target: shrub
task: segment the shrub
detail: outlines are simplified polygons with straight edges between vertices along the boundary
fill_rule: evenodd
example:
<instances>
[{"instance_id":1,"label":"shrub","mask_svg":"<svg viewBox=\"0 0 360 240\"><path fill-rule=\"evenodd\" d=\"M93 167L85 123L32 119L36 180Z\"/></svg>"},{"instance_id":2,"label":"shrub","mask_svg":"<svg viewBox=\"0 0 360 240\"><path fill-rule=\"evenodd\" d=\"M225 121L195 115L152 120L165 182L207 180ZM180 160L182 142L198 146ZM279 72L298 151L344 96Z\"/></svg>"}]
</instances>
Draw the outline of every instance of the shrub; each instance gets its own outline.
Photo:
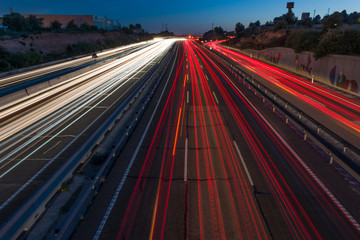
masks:
<instances>
[{"instance_id":1,"label":"shrub","mask_svg":"<svg viewBox=\"0 0 360 240\"><path fill-rule=\"evenodd\" d=\"M9 62L8 61L4 59L0 59L0 71L7 71L11 70L11 66Z\"/></svg>"},{"instance_id":2,"label":"shrub","mask_svg":"<svg viewBox=\"0 0 360 240\"><path fill-rule=\"evenodd\" d=\"M76 54L83 54L97 51L98 50L98 46L97 48L96 44L85 42L80 42L74 45L73 46L73 52Z\"/></svg>"},{"instance_id":3,"label":"shrub","mask_svg":"<svg viewBox=\"0 0 360 240\"><path fill-rule=\"evenodd\" d=\"M321 36L319 32L312 31L308 30L302 30L295 32L288 37L285 43L285 47L291 48L295 50L295 52L309 51L313 51L315 49L319 42Z\"/></svg>"},{"instance_id":4,"label":"shrub","mask_svg":"<svg viewBox=\"0 0 360 240\"><path fill-rule=\"evenodd\" d=\"M329 54L360 54L360 31L352 30L333 29L329 29L323 36L316 48L313 55L317 58L320 58Z\"/></svg>"},{"instance_id":5,"label":"shrub","mask_svg":"<svg viewBox=\"0 0 360 240\"><path fill-rule=\"evenodd\" d=\"M22 68L31 66L39 64L43 62L43 56L33 51L29 51L24 53L20 52L17 52L13 54L11 54L9 62L10 63L12 67L18 68Z\"/></svg>"}]
</instances>

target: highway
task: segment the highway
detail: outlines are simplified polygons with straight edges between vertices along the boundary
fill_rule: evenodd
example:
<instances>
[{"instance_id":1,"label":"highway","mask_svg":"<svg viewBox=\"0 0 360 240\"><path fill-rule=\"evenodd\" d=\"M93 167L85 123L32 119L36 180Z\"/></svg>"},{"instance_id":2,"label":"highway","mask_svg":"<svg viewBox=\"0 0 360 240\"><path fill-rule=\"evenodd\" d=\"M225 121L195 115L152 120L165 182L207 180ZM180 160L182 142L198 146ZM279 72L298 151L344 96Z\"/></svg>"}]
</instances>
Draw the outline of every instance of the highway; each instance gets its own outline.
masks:
<instances>
[{"instance_id":1,"label":"highway","mask_svg":"<svg viewBox=\"0 0 360 240\"><path fill-rule=\"evenodd\" d=\"M150 45L157 40L152 40L150 41L142 42L124 46L100 52L97 53L97 58L93 58L90 56L86 56L78 57L72 60L62 61L58 64L56 60L54 65L53 64L32 70L9 76L4 76L0 77L0 97L13 93L17 91L34 85L45 81L57 78L62 76L96 64L98 64L107 60L117 58L135 51Z\"/></svg>"},{"instance_id":2,"label":"highway","mask_svg":"<svg viewBox=\"0 0 360 240\"><path fill-rule=\"evenodd\" d=\"M360 200L359 189L356 184L350 183L328 163L326 158L293 130L266 104L243 84L242 79L237 76L210 51L194 41L188 40L178 43L175 57L153 99L126 146L119 156L111 171L72 238L79 239L265 239L360 239L360 208L358 204ZM345 119L351 118L350 114L356 112L356 103L352 103L345 112L329 107L329 111ZM357 126L342 122L347 130ZM258 71L264 77L269 75Z\"/></svg>"},{"instance_id":3,"label":"highway","mask_svg":"<svg viewBox=\"0 0 360 240\"><path fill-rule=\"evenodd\" d=\"M0 221L2 225L9 216L42 186L46 184L56 171L68 161L71 157L109 116L131 94L145 83L149 74L156 70L161 60L173 45L174 40L167 40L161 41L157 40L133 52L104 63L64 81L8 104L1 106L0 123L0 186L2 192L0 199ZM21 74L26 78L33 76L34 72ZM0 231L0 239L6 230L3 224ZM58 70L58 65L53 67Z\"/></svg>"},{"instance_id":4,"label":"highway","mask_svg":"<svg viewBox=\"0 0 360 240\"><path fill-rule=\"evenodd\" d=\"M290 102L295 98L295 103L304 109L308 108L314 118L356 147L360 150L360 141L358 141L360 134L360 103L359 99L347 94L339 93L328 87L317 84L313 84L308 80L257 60L251 58L222 46L218 44L222 41L207 43L207 45L213 49L225 55L238 64L246 71L253 76L258 76L260 81L276 91L286 95Z\"/></svg>"}]
</instances>

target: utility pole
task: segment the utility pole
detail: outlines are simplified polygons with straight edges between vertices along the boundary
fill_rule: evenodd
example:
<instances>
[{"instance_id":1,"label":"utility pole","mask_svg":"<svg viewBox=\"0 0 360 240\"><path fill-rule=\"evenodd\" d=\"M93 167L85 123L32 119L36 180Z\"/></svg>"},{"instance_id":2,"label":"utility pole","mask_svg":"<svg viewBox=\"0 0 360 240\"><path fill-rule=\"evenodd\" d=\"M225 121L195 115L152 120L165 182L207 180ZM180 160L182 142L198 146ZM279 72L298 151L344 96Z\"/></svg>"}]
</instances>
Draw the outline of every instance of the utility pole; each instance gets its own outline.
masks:
<instances>
[{"instance_id":1,"label":"utility pole","mask_svg":"<svg viewBox=\"0 0 360 240\"><path fill-rule=\"evenodd\" d=\"M315 18L316 10L314 10L314 13L313 18Z\"/></svg>"},{"instance_id":2,"label":"utility pole","mask_svg":"<svg viewBox=\"0 0 360 240\"><path fill-rule=\"evenodd\" d=\"M214 29L214 23L212 23L212 32Z\"/></svg>"}]
</instances>

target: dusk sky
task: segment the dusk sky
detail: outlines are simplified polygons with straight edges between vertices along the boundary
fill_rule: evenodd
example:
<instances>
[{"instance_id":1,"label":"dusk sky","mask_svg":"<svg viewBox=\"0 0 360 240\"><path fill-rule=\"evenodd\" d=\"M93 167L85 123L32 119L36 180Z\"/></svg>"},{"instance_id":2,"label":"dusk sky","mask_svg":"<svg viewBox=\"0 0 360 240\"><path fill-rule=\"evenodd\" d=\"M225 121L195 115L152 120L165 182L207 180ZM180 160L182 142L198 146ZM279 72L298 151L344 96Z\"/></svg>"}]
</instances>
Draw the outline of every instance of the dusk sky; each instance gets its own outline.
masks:
<instances>
[{"instance_id":1,"label":"dusk sky","mask_svg":"<svg viewBox=\"0 0 360 240\"><path fill-rule=\"evenodd\" d=\"M74 14L104 16L118 21L123 25L140 23L147 32L158 32L162 30L163 24L167 24L168 30L178 34L202 34L211 29L212 23L216 26L220 26L229 31L234 30L235 24L240 22L247 26L251 22L259 20L262 24L269 20L286 13L286 1L272 0L259 0L255 1L235 0L184 0L180 1L166 0L96 0L63 0L59 1L31 0L1 0L0 5L0 15L9 14L9 8L12 7L13 11L23 14ZM328 8L330 8L330 14L336 11L341 11L345 9L349 13L355 11L360 11L360 4L359 0L302 0L300 1L295 1L295 7L293 10L296 16L300 18L302 12L310 12L312 18L314 11L322 17L328 12Z\"/></svg>"}]
</instances>

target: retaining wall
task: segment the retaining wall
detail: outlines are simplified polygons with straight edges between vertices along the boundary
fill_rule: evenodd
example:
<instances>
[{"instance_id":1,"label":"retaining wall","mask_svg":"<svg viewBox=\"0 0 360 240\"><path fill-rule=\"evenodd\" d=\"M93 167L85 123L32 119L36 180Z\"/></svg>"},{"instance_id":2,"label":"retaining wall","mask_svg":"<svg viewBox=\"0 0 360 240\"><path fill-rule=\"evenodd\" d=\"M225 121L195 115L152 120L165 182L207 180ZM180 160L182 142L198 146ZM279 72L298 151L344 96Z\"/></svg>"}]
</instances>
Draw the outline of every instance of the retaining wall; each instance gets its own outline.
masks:
<instances>
[{"instance_id":1,"label":"retaining wall","mask_svg":"<svg viewBox=\"0 0 360 240\"><path fill-rule=\"evenodd\" d=\"M312 52L295 53L293 49L279 47L266 49L261 51L248 49L243 50L249 55L260 60L275 64L308 77L314 76L315 79L341 88L359 94L360 92L360 56L330 55L317 60L315 60Z\"/></svg>"}]
</instances>

